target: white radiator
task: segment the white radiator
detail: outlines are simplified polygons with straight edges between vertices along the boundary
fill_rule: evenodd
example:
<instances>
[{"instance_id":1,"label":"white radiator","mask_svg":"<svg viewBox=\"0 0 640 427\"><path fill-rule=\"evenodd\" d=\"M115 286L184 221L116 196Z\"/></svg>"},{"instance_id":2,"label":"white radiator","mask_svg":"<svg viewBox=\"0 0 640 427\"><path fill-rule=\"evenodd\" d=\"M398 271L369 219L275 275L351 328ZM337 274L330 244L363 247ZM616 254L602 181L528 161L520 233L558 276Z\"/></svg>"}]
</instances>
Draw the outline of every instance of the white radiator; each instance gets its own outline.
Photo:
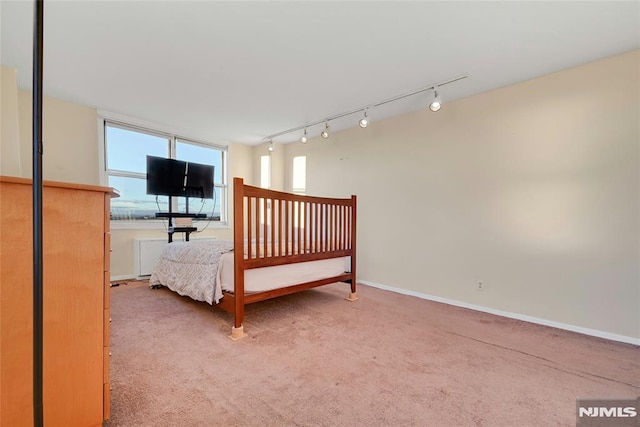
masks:
<instances>
[{"instance_id":1,"label":"white radiator","mask_svg":"<svg viewBox=\"0 0 640 427\"><path fill-rule=\"evenodd\" d=\"M161 255L164 248L168 243L166 238L136 238L134 241L134 273L136 277L147 276L151 275ZM200 241L205 240L216 240L212 238L207 238L203 239L196 239Z\"/></svg>"},{"instance_id":2,"label":"white radiator","mask_svg":"<svg viewBox=\"0 0 640 427\"><path fill-rule=\"evenodd\" d=\"M167 242L166 238L162 239L158 238L136 238L134 241L134 273L136 277L151 275Z\"/></svg>"}]
</instances>

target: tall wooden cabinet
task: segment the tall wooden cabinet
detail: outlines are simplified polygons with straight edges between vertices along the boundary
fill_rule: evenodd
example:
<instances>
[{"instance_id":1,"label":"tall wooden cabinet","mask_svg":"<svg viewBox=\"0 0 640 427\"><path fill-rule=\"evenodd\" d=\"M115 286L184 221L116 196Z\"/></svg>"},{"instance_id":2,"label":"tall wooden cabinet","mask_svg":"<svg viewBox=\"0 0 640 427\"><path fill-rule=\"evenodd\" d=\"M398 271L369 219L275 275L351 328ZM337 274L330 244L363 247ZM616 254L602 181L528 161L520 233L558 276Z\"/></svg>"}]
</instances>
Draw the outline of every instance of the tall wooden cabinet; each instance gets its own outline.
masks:
<instances>
[{"instance_id":1,"label":"tall wooden cabinet","mask_svg":"<svg viewBox=\"0 0 640 427\"><path fill-rule=\"evenodd\" d=\"M43 194L43 380L44 424L51 426L100 426L109 415L109 262L110 256L109 211L112 188L52 182L44 182ZM32 302L33 294L32 190L31 180L0 176L0 426L33 426L33 340L32 336L33 316Z\"/></svg>"}]
</instances>

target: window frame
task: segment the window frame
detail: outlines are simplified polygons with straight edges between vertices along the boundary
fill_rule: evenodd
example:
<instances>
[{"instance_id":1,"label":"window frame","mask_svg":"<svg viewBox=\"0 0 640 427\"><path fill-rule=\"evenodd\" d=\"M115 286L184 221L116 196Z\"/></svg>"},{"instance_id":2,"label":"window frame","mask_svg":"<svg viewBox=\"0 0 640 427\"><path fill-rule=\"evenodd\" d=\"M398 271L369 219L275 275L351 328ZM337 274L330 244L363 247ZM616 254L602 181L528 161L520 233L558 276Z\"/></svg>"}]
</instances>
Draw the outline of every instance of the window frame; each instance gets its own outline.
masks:
<instances>
[{"instance_id":1,"label":"window frame","mask_svg":"<svg viewBox=\"0 0 640 427\"><path fill-rule=\"evenodd\" d=\"M196 145L221 151L222 162L221 183L214 183L214 189L220 189L220 200L215 201L220 205L220 221L212 220L207 227L214 229L219 228L229 229L229 214L228 195L229 187L228 172L228 157L229 153L228 146L205 142L200 139L187 136L182 133L172 132L160 125L133 119L113 113L98 111L98 129L100 173L100 181L102 186L109 186L109 176L115 176L146 179L146 173L115 170L108 169L108 148L106 138L107 127L114 127L125 130L142 133L167 139L167 151L169 158L176 158L176 142ZM110 220L111 229L145 229L166 230L167 224L165 219L150 219L148 220ZM172 210L177 211L178 199L173 197Z\"/></svg>"}]
</instances>

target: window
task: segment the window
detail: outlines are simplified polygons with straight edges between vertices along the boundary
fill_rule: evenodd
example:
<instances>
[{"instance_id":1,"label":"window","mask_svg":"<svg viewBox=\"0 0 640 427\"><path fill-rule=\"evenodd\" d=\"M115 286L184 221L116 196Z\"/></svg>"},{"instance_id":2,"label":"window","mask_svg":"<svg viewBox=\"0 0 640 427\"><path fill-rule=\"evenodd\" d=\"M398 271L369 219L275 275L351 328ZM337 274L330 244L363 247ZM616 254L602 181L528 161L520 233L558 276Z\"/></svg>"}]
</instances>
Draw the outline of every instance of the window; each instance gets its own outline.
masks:
<instances>
[{"instance_id":1,"label":"window","mask_svg":"<svg viewBox=\"0 0 640 427\"><path fill-rule=\"evenodd\" d=\"M261 177L260 184L261 188L269 189L271 186L271 155L262 155L261 158L261 170L260 168Z\"/></svg>"},{"instance_id":2,"label":"window","mask_svg":"<svg viewBox=\"0 0 640 427\"><path fill-rule=\"evenodd\" d=\"M208 218L209 217L220 221L221 217L222 184L223 170L223 151L219 149L215 149L210 146L187 141L176 137L176 159L184 161L214 165L214 183L221 183L214 185L214 199L197 199L189 198L189 212L194 213L206 213ZM181 197L178 200L178 212L186 212L186 199Z\"/></svg>"},{"instance_id":3,"label":"window","mask_svg":"<svg viewBox=\"0 0 640 427\"><path fill-rule=\"evenodd\" d=\"M204 213L209 218L215 221L226 222L227 179L226 174L226 147L215 146L190 140L169 134L108 121L104 121L105 156L105 168L108 178L108 185L118 190L120 197L111 200L111 221L142 221L155 220L155 212L168 212L169 196L146 195L146 156L149 155L212 165L215 169L214 182L214 199L188 199L190 213ZM177 212L185 212L187 207L187 198L173 198L172 211Z\"/></svg>"},{"instance_id":4,"label":"window","mask_svg":"<svg viewBox=\"0 0 640 427\"><path fill-rule=\"evenodd\" d=\"M292 192L296 194L300 194L304 195L306 191L306 156L297 156L293 158L293 165L292 188ZM305 223L304 218L301 224L298 224L298 205L300 210L300 215L303 219L305 215L305 204L296 204L294 207L294 226L296 227L305 228Z\"/></svg>"},{"instance_id":5,"label":"window","mask_svg":"<svg viewBox=\"0 0 640 427\"><path fill-rule=\"evenodd\" d=\"M266 189L271 189L271 155L261 155L260 174L260 187ZM260 218L267 218L267 224L270 225L271 223L271 200L267 200L266 207L267 210L266 215L263 210L263 205L261 201L259 205L260 207Z\"/></svg>"},{"instance_id":6,"label":"window","mask_svg":"<svg viewBox=\"0 0 640 427\"><path fill-rule=\"evenodd\" d=\"M300 194L305 194L306 190L306 156L297 156L293 158L293 166L292 189L293 193Z\"/></svg>"}]
</instances>

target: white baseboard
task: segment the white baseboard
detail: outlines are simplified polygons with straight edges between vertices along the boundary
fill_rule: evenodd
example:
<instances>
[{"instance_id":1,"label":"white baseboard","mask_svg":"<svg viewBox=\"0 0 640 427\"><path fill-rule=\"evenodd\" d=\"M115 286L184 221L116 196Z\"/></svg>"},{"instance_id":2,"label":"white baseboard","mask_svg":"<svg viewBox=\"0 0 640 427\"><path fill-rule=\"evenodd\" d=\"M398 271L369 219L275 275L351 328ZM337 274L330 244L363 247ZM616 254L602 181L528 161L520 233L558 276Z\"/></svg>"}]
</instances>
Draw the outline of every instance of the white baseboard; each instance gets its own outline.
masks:
<instances>
[{"instance_id":1,"label":"white baseboard","mask_svg":"<svg viewBox=\"0 0 640 427\"><path fill-rule=\"evenodd\" d=\"M393 292L412 296L428 300L488 313L500 316L524 321L579 333L606 339L640 346L640 338L636 338L618 334L562 323L521 314L504 311L482 306L445 298L430 295L408 290L397 288L359 279L357 283Z\"/></svg>"},{"instance_id":2,"label":"white baseboard","mask_svg":"<svg viewBox=\"0 0 640 427\"><path fill-rule=\"evenodd\" d=\"M111 282L117 281L132 280L136 279L135 275L122 275L118 276L111 276L110 279Z\"/></svg>"}]
</instances>

